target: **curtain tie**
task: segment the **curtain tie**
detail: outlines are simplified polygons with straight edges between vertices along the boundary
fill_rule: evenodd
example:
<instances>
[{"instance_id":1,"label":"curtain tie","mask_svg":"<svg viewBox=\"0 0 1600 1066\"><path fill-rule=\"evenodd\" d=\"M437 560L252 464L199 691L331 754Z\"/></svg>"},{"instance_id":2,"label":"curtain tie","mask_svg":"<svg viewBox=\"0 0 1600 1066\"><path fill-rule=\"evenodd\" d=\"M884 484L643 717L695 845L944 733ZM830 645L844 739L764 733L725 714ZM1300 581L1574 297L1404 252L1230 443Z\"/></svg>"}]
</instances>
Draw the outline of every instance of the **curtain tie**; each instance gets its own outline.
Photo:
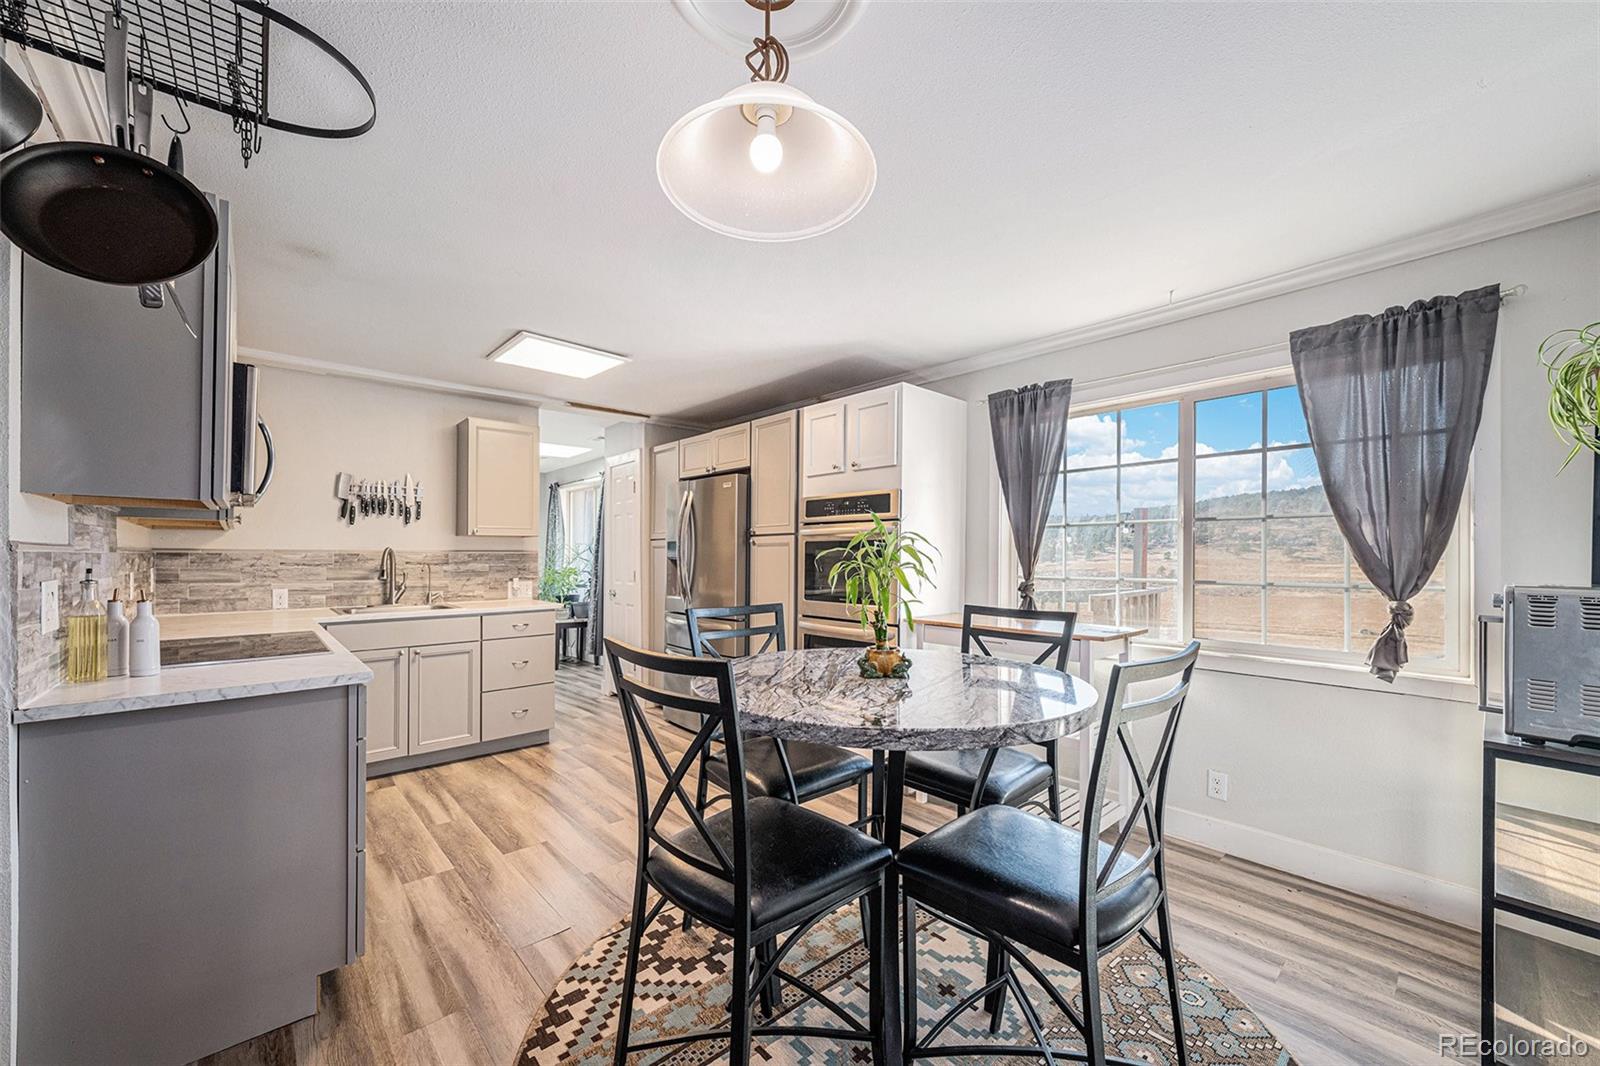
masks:
<instances>
[{"instance_id":1,"label":"curtain tie","mask_svg":"<svg viewBox=\"0 0 1600 1066\"><path fill-rule=\"evenodd\" d=\"M1414 618L1414 609L1408 601L1394 601L1389 604L1390 621L1373 645L1367 660L1372 673L1381 680L1392 683L1400 670L1406 665L1409 659L1405 631Z\"/></svg>"}]
</instances>

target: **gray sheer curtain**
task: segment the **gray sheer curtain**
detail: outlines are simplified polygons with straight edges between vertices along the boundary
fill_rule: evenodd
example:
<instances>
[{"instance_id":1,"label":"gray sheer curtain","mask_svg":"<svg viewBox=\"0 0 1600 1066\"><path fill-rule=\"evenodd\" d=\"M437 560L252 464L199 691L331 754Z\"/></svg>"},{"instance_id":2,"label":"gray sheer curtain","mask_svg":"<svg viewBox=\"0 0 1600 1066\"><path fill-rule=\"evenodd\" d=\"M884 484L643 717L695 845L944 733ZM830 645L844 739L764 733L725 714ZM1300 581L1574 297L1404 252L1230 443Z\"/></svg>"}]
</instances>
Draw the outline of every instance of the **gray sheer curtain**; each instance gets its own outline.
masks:
<instances>
[{"instance_id":1,"label":"gray sheer curtain","mask_svg":"<svg viewBox=\"0 0 1600 1066\"><path fill-rule=\"evenodd\" d=\"M1021 580L1018 587L1021 608L1036 609L1034 574L1060 472L1064 451L1072 381L1068 379L993 393L987 399L994 450L1013 540L1021 567Z\"/></svg>"},{"instance_id":2,"label":"gray sheer curtain","mask_svg":"<svg viewBox=\"0 0 1600 1066\"><path fill-rule=\"evenodd\" d=\"M1451 297L1441 296L1373 316L1362 315L1294 332L1290 339L1292 358L1313 448L1332 511L1362 572L1390 601L1390 621L1371 648L1367 661L1373 675L1391 682L1408 661L1405 631L1414 615L1409 601L1424 588L1447 547L1460 504L1480 418L1496 332L1500 293L1498 284Z\"/></svg>"},{"instance_id":3,"label":"gray sheer curtain","mask_svg":"<svg viewBox=\"0 0 1600 1066\"><path fill-rule=\"evenodd\" d=\"M603 561L605 538L605 477L602 476L596 502L597 512L593 550L591 554L589 582L591 608L590 619L586 632L588 647L592 662L599 663L603 645L603 610L605 598L602 587Z\"/></svg>"}]
</instances>

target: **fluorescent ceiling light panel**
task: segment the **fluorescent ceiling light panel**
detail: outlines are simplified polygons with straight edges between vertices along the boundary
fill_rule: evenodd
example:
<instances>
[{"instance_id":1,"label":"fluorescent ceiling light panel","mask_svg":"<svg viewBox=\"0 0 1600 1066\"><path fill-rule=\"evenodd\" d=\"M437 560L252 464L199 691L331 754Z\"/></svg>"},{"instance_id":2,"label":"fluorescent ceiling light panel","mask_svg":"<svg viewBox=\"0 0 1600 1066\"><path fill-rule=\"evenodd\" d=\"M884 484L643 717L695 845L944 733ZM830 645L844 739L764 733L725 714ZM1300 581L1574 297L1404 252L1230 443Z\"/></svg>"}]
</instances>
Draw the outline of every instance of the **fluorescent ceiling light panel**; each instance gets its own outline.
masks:
<instances>
[{"instance_id":1,"label":"fluorescent ceiling light panel","mask_svg":"<svg viewBox=\"0 0 1600 1066\"><path fill-rule=\"evenodd\" d=\"M487 357L492 361L583 379L589 378L627 362L625 357L521 330Z\"/></svg>"},{"instance_id":2,"label":"fluorescent ceiling light panel","mask_svg":"<svg viewBox=\"0 0 1600 1066\"><path fill-rule=\"evenodd\" d=\"M549 443L541 441L539 447L540 457L555 458L569 458L584 454L592 450L590 447Z\"/></svg>"}]
</instances>

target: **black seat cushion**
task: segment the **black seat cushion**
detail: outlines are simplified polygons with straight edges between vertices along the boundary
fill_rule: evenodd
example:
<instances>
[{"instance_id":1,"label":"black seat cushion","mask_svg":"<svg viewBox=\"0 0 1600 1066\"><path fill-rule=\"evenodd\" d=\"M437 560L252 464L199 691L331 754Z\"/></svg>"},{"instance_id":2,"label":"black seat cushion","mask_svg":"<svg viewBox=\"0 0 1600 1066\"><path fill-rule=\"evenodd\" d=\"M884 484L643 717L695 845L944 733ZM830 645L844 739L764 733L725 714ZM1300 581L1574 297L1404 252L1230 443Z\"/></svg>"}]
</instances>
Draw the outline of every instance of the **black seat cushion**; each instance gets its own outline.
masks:
<instances>
[{"instance_id":1,"label":"black seat cushion","mask_svg":"<svg viewBox=\"0 0 1600 1066\"><path fill-rule=\"evenodd\" d=\"M786 750L801 802L829 794L853 783L862 776L871 772L872 764L867 758L842 748L799 741L787 741ZM771 796L789 799L789 788L780 759L776 741L768 737L746 737L743 746L747 790L750 796ZM722 789L729 789L727 762L719 756L707 760L707 776Z\"/></svg>"},{"instance_id":2,"label":"black seat cushion","mask_svg":"<svg viewBox=\"0 0 1600 1066\"><path fill-rule=\"evenodd\" d=\"M891 852L879 841L816 812L781 799L762 797L749 800L747 812L749 843L751 928L787 928L805 919L815 905L848 889L868 889L891 860ZM662 892L692 914L724 929L731 925L735 916L732 884L714 874L702 871L658 846L653 848L645 866L648 879ZM714 853L692 825L670 837L676 847L715 866ZM731 809L706 818L707 830L732 859L733 855Z\"/></svg>"},{"instance_id":3,"label":"black seat cushion","mask_svg":"<svg viewBox=\"0 0 1600 1066\"><path fill-rule=\"evenodd\" d=\"M906 782L908 786L957 804L970 805L972 792L987 752L981 749L949 752L913 752L908 754L906 764ZM1019 804L1048 789L1052 773L1047 762L1018 749L1000 748L982 794L981 804Z\"/></svg>"},{"instance_id":4,"label":"black seat cushion","mask_svg":"<svg viewBox=\"0 0 1600 1066\"><path fill-rule=\"evenodd\" d=\"M951 917L999 934L1065 962L1081 955L1079 919L1079 865L1083 838L1080 831L1008 806L988 806L956 819L907 845L896 860L906 893ZM1099 905L1096 916L1098 948L1111 945L1136 930L1155 910L1161 888L1151 865ZM1119 855L1107 884L1137 864L1138 853ZM1100 842L1101 865L1112 848Z\"/></svg>"}]
</instances>

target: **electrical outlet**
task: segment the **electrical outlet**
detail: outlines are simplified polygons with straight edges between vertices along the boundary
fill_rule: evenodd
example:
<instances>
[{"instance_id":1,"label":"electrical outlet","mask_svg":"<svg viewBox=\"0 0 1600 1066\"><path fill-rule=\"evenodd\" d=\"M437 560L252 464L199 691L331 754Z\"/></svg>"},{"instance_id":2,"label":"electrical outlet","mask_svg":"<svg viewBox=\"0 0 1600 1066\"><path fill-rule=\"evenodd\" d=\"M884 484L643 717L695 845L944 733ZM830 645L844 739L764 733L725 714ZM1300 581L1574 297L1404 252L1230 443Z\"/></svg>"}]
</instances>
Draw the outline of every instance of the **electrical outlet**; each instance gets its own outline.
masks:
<instances>
[{"instance_id":1,"label":"electrical outlet","mask_svg":"<svg viewBox=\"0 0 1600 1066\"><path fill-rule=\"evenodd\" d=\"M1207 770L1207 794L1209 798L1224 802L1228 800L1229 779L1227 774L1216 770Z\"/></svg>"},{"instance_id":2,"label":"electrical outlet","mask_svg":"<svg viewBox=\"0 0 1600 1066\"><path fill-rule=\"evenodd\" d=\"M52 635L60 628L59 595L59 580L48 580L40 583L41 624L41 632L47 635Z\"/></svg>"},{"instance_id":3,"label":"electrical outlet","mask_svg":"<svg viewBox=\"0 0 1600 1066\"><path fill-rule=\"evenodd\" d=\"M272 609L277 610L285 610L289 608L289 590L286 588L274 588L272 595Z\"/></svg>"}]
</instances>

